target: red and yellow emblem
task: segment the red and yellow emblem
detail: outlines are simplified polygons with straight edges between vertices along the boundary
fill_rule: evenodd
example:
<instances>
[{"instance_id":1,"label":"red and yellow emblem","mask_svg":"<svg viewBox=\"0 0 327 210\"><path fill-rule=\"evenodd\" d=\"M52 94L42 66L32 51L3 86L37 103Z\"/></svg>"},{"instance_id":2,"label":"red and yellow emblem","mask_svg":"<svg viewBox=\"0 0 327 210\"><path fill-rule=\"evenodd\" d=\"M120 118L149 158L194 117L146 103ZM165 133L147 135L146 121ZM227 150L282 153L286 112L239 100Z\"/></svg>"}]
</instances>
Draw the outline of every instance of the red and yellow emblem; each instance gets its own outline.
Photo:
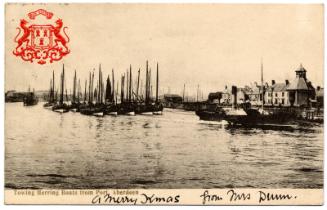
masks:
<instances>
[{"instance_id":1,"label":"red and yellow emblem","mask_svg":"<svg viewBox=\"0 0 327 210\"><path fill-rule=\"evenodd\" d=\"M70 53L67 44L69 42L69 38L64 30L68 28L63 26L63 22L61 19L57 19L54 25L50 23L38 24L33 24L33 20L37 19L37 16L42 15L46 17L46 19L50 21L53 15L53 13L47 11L42 9L38 10L27 14L31 21L29 22L24 19L21 19L19 28L16 29L20 30L15 38L15 42L17 42L17 47L14 49L13 54L18 57L21 57L24 61L28 61L32 62L37 61L38 64L45 64L48 62L52 63L53 61L57 61L62 59L62 57Z\"/></svg>"}]
</instances>

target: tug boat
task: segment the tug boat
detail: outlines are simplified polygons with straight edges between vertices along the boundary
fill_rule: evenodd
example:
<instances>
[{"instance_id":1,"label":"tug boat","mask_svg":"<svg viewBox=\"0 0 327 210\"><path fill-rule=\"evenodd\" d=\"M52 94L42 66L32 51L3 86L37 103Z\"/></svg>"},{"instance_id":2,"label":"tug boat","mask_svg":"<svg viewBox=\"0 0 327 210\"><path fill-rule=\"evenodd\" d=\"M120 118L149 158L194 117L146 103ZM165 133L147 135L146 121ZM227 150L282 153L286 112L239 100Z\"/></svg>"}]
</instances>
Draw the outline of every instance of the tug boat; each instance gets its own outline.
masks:
<instances>
[{"instance_id":1,"label":"tug boat","mask_svg":"<svg viewBox=\"0 0 327 210\"><path fill-rule=\"evenodd\" d=\"M288 126L296 125L297 116L296 112L289 110L285 110L280 108L274 109L269 111L264 109L264 101L262 100L260 108L253 108L249 102L241 104L242 109L235 109L230 112L226 114L225 119L230 125L240 125L244 127L250 127L271 128L276 128ZM263 82L263 65L261 61L261 98L264 99ZM233 86L232 89L232 93L234 96L234 105L236 108L237 87Z\"/></svg>"},{"instance_id":2,"label":"tug boat","mask_svg":"<svg viewBox=\"0 0 327 210\"><path fill-rule=\"evenodd\" d=\"M23 101L24 106L32 106L37 104L38 103L38 99L35 94L34 92L28 92L24 98Z\"/></svg>"},{"instance_id":3,"label":"tug boat","mask_svg":"<svg viewBox=\"0 0 327 210\"><path fill-rule=\"evenodd\" d=\"M226 110L229 110L225 108L220 106L218 106L212 109L200 109L195 112L198 117L199 115L200 120L211 121L220 121L224 119L226 115Z\"/></svg>"}]
</instances>

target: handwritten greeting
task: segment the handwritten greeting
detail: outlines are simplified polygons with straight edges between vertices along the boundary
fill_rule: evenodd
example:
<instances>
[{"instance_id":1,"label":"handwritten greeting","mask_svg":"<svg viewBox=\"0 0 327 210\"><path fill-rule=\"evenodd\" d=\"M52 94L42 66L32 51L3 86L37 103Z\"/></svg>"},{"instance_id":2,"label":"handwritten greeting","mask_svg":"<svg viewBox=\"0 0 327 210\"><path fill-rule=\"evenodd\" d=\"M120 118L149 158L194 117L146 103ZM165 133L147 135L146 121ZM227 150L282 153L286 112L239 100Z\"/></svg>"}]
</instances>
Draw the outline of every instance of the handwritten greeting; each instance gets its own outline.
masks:
<instances>
[{"instance_id":1,"label":"handwritten greeting","mask_svg":"<svg viewBox=\"0 0 327 210\"><path fill-rule=\"evenodd\" d=\"M156 190L152 189L129 189L121 190L117 189L113 190L108 189L86 190L72 190L68 189L56 190L32 190L26 189L22 190L6 190L6 196L8 196L16 201L21 201L25 199L32 203L47 203L46 200L56 200L64 202L74 201L73 203L102 205L100 204L111 205L183 205L187 204L196 205L260 205L303 204L314 201L319 204L320 200L315 201L314 199L323 195L322 190L316 189L258 189L172 189L160 189Z\"/></svg>"}]
</instances>

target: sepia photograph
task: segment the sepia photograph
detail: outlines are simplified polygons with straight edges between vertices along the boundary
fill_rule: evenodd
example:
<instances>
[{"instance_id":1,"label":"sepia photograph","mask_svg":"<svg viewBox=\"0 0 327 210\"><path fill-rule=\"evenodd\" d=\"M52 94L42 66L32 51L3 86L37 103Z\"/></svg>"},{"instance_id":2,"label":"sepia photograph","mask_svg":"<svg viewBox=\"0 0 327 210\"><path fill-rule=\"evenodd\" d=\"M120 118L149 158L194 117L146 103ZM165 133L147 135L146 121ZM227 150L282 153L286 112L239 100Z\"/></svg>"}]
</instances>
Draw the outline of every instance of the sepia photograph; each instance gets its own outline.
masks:
<instances>
[{"instance_id":1,"label":"sepia photograph","mask_svg":"<svg viewBox=\"0 0 327 210\"><path fill-rule=\"evenodd\" d=\"M95 204L224 205L251 204L322 205L324 182L324 4L318 4L102 4L98 3L36 4L6 3L5 8L5 115L4 129L5 139L4 175L5 200L7 204L37 203L56 204Z\"/></svg>"}]
</instances>

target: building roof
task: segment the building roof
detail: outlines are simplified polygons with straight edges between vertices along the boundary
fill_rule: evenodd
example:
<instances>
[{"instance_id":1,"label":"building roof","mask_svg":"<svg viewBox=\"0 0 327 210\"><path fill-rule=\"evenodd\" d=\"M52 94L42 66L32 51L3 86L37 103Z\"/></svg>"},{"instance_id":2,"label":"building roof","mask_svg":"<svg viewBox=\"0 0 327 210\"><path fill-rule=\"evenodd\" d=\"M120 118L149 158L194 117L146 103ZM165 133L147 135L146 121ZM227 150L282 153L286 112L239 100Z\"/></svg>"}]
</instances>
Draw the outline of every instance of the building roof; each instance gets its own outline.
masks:
<instances>
[{"instance_id":1,"label":"building roof","mask_svg":"<svg viewBox=\"0 0 327 210\"><path fill-rule=\"evenodd\" d=\"M305 79L301 77L298 77L294 79L287 88L287 90L308 90L312 88L310 87L309 87Z\"/></svg>"},{"instance_id":2,"label":"building roof","mask_svg":"<svg viewBox=\"0 0 327 210\"><path fill-rule=\"evenodd\" d=\"M286 89L287 89L289 85L286 85L286 83L277 83L272 86L273 90L273 91L278 92L286 91Z\"/></svg>"},{"instance_id":3,"label":"building roof","mask_svg":"<svg viewBox=\"0 0 327 210\"><path fill-rule=\"evenodd\" d=\"M299 67L296 71L297 72L301 72L299 71L306 72L306 69L303 67L302 62Z\"/></svg>"}]
</instances>

